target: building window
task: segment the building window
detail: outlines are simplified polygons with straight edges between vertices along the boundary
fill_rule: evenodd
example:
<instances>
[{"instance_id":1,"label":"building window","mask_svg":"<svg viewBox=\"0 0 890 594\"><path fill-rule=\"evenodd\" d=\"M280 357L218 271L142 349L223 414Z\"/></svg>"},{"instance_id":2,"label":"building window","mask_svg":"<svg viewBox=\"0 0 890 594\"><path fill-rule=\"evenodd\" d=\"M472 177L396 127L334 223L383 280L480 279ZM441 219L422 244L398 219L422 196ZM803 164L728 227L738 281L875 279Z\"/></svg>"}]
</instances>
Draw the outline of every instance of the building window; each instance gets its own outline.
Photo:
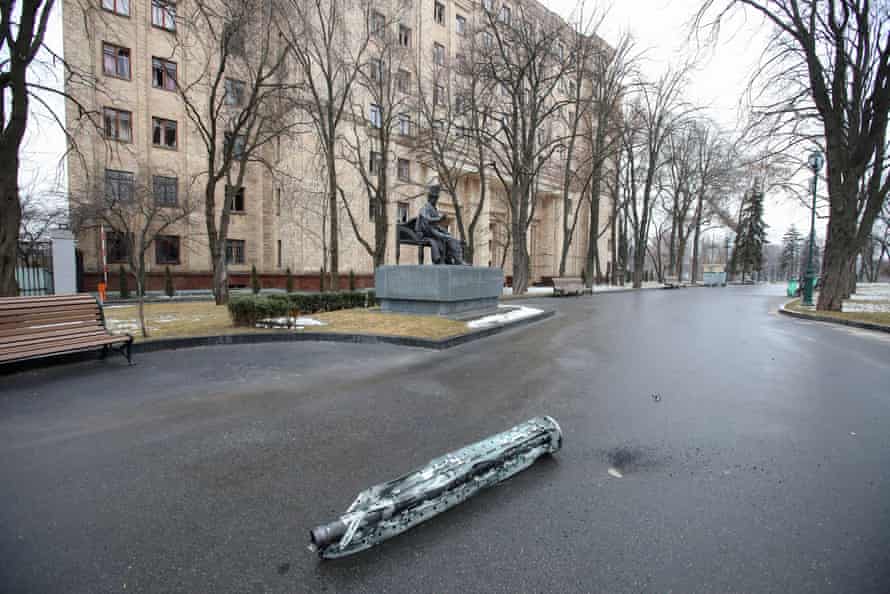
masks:
<instances>
[{"instance_id":1,"label":"building window","mask_svg":"<svg viewBox=\"0 0 890 594\"><path fill-rule=\"evenodd\" d=\"M398 72L396 81L398 90L403 93L411 93L411 74L408 70L400 69Z\"/></svg>"},{"instance_id":2,"label":"building window","mask_svg":"<svg viewBox=\"0 0 890 594\"><path fill-rule=\"evenodd\" d=\"M381 153L374 151L370 151L369 170L370 175L377 175L381 172L382 166L382 157Z\"/></svg>"},{"instance_id":3,"label":"building window","mask_svg":"<svg viewBox=\"0 0 890 594\"><path fill-rule=\"evenodd\" d=\"M399 25L399 44L403 47L411 47L411 29L403 25Z\"/></svg>"},{"instance_id":4,"label":"building window","mask_svg":"<svg viewBox=\"0 0 890 594\"><path fill-rule=\"evenodd\" d=\"M180 264L180 240L179 236L167 235L160 235L155 238L155 260L157 264Z\"/></svg>"},{"instance_id":5,"label":"building window","mask_svg":"<svg viewBox=\"0 0 890 594\"><path fill-rule=\"evenodd\" d=\"M230 133L225 133L224 138L224 152L228 152L230 144L232 146L231 150L233 159L243 160L246 156L246 137L243 135L238 135L236 136Z\"/></svg>"},{"instance_id":6,"label":"building window","mask_svg":"<svg viewBox=\"0 0 890 594\"><path fill-rule=\"evenodd\" d=\"M445 21L445 7L443 3L436 1L434 4L434 19L436 23L440 25L444 25Z\"/></svg>"},{"instance_id":7,"label":"building window","mask_svg":"<svg viewBox=\"0 0 890 594\"><path fill-rule=\"evenodd\" d=\"M126 142L132 141L132 112L105 107L103 110L104 120L104 129L105 137L111 139Z\"/></svg>"},{"instance_id":8,"label":"building window","mask_svg":"<svg viewBox=\"0 0 890 594\"><path fill-rule=\"evenodd\" d=\"M560 60L564 60L565 56L565 50L564 46L561 42L557 44L557 48L558 54Z\"/></svg>"},{"instance_id":9,"label":"building window","mask_svg":"<svg viewBox=\"0 0 890 594\"><path fill-rule=\"evenodd\" d=\"M127 263L130 250L130 242L131 234L111 230L105 233L106 251L106 256L109 263Z\"/></svg>"},{"instance_id":10,"label":"building window","mask_svg":"<svg viewBox=\"0 0 890 594\"><path fill-rule=\"evenodd\" d=\"M371 15L371 23L370 21L371 33L374 35L382 37L384 35L385 31L386 22L385 17L381 12L373 11Z\"/></svg>"},{"instance_id":11,"label":"building window","mask_svg":"<svg viewBox=\"0 0 890 594\"><path fill-rule=\"evenodd\" d=\"M176 90L177 64L166 60L161 58L152 57L152 86L156 88L172 91Z\"/></svg>"},{"instance_id":12,"label":"building window","mask_svg":"<svg viewBox=\"0 0 890 594\"><path fill-rule=\"evenodd\" d=\"M129 80L131 77L130 54L130 49L103 42L103 70L106 75Z\"/></svg>"},{"instance_id":13,"label":"building window","mask_svg":"<svg viewBox=\"0 0 890 594\"><path fill-rule=\"evenodd\" d=\"M231 106L240 106L244 104L245 92L245 83L239 80L228 78L225 79L224 93L225 103Z\"/></svg>"},{"instance_id":14,"label":"building window","mask_svg":"<svg viewBox=\"0 0 890 594\"><path fill-rule=\"evenodd\" d=\"M245 213L245 192L243 186L235 188L227 185L225 191L230 213Z\"/></svg>"},{"instance_id":15,"label":"building window","mask_svg":"<svg viewBox=\"0 0 890 594\"><path fill-rule=\"evenodd\" d=\"M105 188L106 200L112 202L127 202L132 201L134 194L134 185L135 178L133 172L105 169Z\"/></svg>"},{"instance_id":16,"label":"building window","mask_svg":"<svg viewBox=\"0 0 890 594\"><path fill-rule=\"evenodd\" d=\"M281 188L277 188L276 191L276 216L280 216L281 214Z\"/></svg>"},{"instance_id":17,"label":"building window","mask_svg":"<svg viewBox=\"0 0 890 594\"><path fill-rule=\"evenodd\" d=\"M411 127L411 116L405 113L401 113L403 114L399 114L398 122L399 130L399 134L403 136L411 136L412 132Z\"/></svg>"},{"instance_id":18,"label":"building window","mask_svg":"<svg viewBox=\"0 0 890 594\"><path fill-rule=\"evenodd\" d=\"M493 4L492 0L482 0L482 4L483 8L487 11L491 11L493 6Z\"/></svg>"},{"instance_id":19,"label":"building window","mask_svg":"<svg viewBox=\"0 0 890 594\"><path fill-rule=\"evenodd\" d=\"M503 23L509 25L511 22L511 10L508 5L504 4L501 8L499 15L499 20Z\"/></svg>"},{"instance_id":20,"label":"building window","mask_svg":"<svg viewBox=\"0 0 890 594\"><path fill-rule=\"evenodd\" d=\"M433 49L433 59L435 64L440 65L444 65L445 59L445 47L438 43L435 43Z\"/></svg>"},{"instance_id":21,"label":"building window","mask_svg":"<svg viewBox=\"0 0 890 594\"><path fill-rule=\"evenodd\" d=\"M245 240L226 239L226 264L245 264Z\"/></svg>"},{"instance_id":22,"label":"building window","mask_svg":"<svg viewBox=\"0 0 890 594\"><path fill-rule=\"evenodd\" d=\"M175 31L176 6L175 2L168 0L152 0L152 24L157 27L170 31Z\"/></svg>"},{"instance_id":23,"label":"building window","mask_svg":"<svg viewBox=\"0 0 890 594\"><path fill-rule=\"evenodd\" d=\"M493 44L493 38L492 34L488 31L483 32L483 46L486 48L491 48Z\"/></svg>"},{"instance_id":24,"label":"building window","mask_svg":"<svg viewBox=\"0 0 890 594\"><path fill-rule=\"evenodd\" d=\"M177 149L177 123L176 121L152 117L152 124L153 132L152 141L154 146L172 149Z\"/></svg>"},{"instance_id":25,"label":"building window","mask_svg":"<svg viewBox=\"0 0 890 594\"><path fill-rule=\"evenodd\" d=\"M277 240L277 267L280 268L282 267L282 240L278 239L280 240Z\"/></svg>"},{"instance_id":26,"label":"building window","mask_svg":"<svg viewBox=\"0 0 890 594\"><path fill-rule=\"evenodd\" d=\"M455 23L456 31L458 35L465 35L466 31L466 18L461 15L456 15Z\"/></svg>"},{"instance_id":27,"label":"building window","mask_svg":"<svg viewBox=\"0 0 890 594\"><path fill-rule=\"evenodd\" d=\"M175 177L157 176L153 176L153 192L155 204L162 207L175 207L178 203L178 179Z\"/></svg>"},{"instance_id":28,"label":"building window","mask_svg":"<svg viewBox=\"0 0 890 594\"><path fill-rule=\"evenodd\" d=\"M397 221L404 224L408 219L408 213L409 207L407 203L403 202L397 202Z\"/></svg>"},{"instance_id":29,"label":"building window","mask_svg":"<svg viewBox=\"0 0 890 594\"><path fill-rule=\"evenodd\" d=\"M369 111L369 119L372 127L376 128L380 128L382 125L382 115L380 106L375 104L371 104Z\"/></svg>"},{"instance_id":30,"label":"building window","mask_svg":"<svg viewBox=\"0 0 890 594\"><path fill-rule=\"evenodd\" d=\"M446 92L444 86L436 83L434 91L434 104L438 106L442 106L446 105Z\"/></svg>"},{"instance_id":31,"label":"building window","mask_svg":"<svg viewBox=\"0 0 890 594\"><path fill-rule=\"evenodd\" d=\"M372 58L369 63L369 68L370 70L369 75L371 80L380 82L383 78L383 62L378 59Z\"/></svg>"},{"instance_id":32,"label":"building window","mask_svg":"<svg viewBox=\"0 0 890 594\"><path fill-rule=\"evenodd\" d=\"M410 181L410 161L406 159L399 158L397 162L397 175L399 180L406 181Z\"/></svg>"},{"instance_id":33,"label":"building window","mask_svg":"<svg viewBox=\"0 0 890 594\"><path fill-rule=\"evenodd\" d=\"M129 0L102 0L102 8L119 15L128 16L130 15L130 4Z\"/></svg>"}]
</instances>

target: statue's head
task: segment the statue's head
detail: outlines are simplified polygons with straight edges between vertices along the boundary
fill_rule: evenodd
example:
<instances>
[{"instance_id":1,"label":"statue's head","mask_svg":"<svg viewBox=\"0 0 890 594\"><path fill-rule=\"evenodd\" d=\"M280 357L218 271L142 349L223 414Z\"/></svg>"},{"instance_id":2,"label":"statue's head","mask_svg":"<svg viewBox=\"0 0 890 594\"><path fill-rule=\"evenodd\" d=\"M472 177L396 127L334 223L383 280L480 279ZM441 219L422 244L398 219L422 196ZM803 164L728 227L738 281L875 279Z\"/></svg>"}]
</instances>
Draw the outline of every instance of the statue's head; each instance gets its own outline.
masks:
<instances>
[{"instance_id":1,"label":"statue's head","mask_svg":"<svg viewBox=\"0 0 890 594\"><path fill-rule=\"evenodd\" d=\"M438 200L441 189L437 179L434 178L428 186L428 199L431 203L435 204Z\"/></svg>"}]
</instances>

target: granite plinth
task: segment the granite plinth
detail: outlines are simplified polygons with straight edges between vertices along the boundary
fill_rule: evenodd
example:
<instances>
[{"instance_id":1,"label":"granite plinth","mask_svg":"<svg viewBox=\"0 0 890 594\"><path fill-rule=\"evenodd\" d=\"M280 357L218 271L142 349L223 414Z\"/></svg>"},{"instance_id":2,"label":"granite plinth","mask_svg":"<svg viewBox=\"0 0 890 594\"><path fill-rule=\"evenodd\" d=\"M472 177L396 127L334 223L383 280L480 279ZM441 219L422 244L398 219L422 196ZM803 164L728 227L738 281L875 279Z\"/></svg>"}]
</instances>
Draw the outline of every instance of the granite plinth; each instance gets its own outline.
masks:
<instances>
[{"instance_id":1,"label":"granite plinth","mask_svg":"<svg viewBox=\"0 0 890 594\"><path fill-rule=\"evenodd\" d=\"M381 304L382 311L428 315L453 315L462 313L496 311L505 280L501 268L488 267L439 265L407 265L403 266L381 266L375 272L375 293Z\"/></svg>"}]
</instances>

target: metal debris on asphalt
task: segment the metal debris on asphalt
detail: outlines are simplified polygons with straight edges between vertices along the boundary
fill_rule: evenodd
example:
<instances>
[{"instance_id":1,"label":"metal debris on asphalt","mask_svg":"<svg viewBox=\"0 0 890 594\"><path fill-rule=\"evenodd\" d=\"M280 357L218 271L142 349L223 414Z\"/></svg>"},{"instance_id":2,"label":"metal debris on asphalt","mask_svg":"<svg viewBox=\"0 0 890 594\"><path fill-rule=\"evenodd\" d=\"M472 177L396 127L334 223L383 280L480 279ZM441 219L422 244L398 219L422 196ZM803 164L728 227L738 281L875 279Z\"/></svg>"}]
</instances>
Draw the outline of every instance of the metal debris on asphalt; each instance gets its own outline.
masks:
<instances>
[{"instance_id":1,"label":"metal debris on asphalt","mask_svg":"<svg viewBox=\"0 0 890 594\"><path fill-rule=\"evenodd\" d=\"M343 515L335 521L313 528L310 532L310 548L325 559L338 558L367 549L420 523L462 502L483 489L494 485L529 467L540 457L558 451L562 444L562 432L557 422L550 416L534 418L508 430L435 459L418 470L361 492Z\"/></svg>"}]
</instances>

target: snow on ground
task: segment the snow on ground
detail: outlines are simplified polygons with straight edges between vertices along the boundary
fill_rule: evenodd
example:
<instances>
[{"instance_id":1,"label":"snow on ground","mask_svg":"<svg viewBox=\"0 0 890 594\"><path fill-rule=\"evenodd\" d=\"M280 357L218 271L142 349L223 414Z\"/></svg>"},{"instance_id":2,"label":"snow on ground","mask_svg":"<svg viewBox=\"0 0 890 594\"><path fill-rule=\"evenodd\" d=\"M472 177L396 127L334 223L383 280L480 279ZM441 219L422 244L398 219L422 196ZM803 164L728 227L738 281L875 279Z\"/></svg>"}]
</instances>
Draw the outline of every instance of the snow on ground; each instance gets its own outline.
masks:
<instances>
[{"instance_id":1,"label":"snow on ground","mask_svg":"<svg viewBox=\"0 0 890 594\"><path fill-rule=\"evenodd\" d=\"M536 287L528 287L526 296L535 297L553 295L553 287ZM614 286L606 284L595 285L594 292L620 291L625 290L632 289L631 283L628 283L623 286ZM659 288L663 286L661 283L653 282L643 283L642 288ZM513 295L511 287L504 287L503 291L503 295L509 296Z\"/></svg>"},{"instance_id":2,"label":"snow on ground","mask_svg":"<svg viewBox=\"0 0 890 594\"><path fill-rule=\"evenodd\" d=\"M276 318L270 318L261 320L257 323L257 327L264 328L273 327L291 327L300 328L308 326L322 326L327 325L326 323L310 317L280 317Z\"/></svg>"},{"instance_id":3,"label":"snow on ground","mask_svg":"<svg viewBox=\"0 0 890 594\"><path fill-rule=\"evenodd\" d=\"M842 312L860 312L879 313L890 312L890 283L857 283L857 292L849 299L844 301L842 308Z\"/></svg>"},{"instance_id":4,"label":"snow on ground","mask_svg":"<svg viewBox=\"0 0 890 594\"><path fill-rule=\"evenodd\" d=\"M492 326L501 325L510 322L534 316L543 312L543 310L524 306L515 307L511 306L499 305L499 309L505 310L504 313L493 314L474 320L467 323L468 328L475 329L486 328Z\"/></svg>"}]
</instances>

